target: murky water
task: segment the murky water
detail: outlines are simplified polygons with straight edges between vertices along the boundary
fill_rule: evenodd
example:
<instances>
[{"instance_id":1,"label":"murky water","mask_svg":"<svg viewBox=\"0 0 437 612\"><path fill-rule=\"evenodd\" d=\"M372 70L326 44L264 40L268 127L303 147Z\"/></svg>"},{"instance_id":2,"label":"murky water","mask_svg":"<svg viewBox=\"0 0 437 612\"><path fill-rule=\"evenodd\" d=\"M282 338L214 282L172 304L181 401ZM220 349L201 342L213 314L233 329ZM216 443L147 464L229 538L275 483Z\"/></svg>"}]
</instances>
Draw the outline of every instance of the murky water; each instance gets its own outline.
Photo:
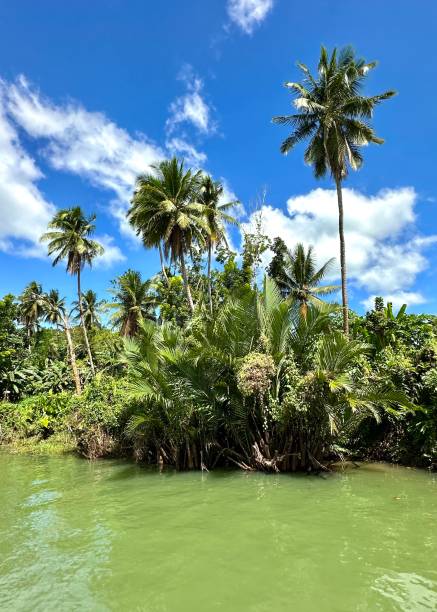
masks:
<instances>
[{"instance_id":1,"label":"murky water","mask_svg":"<svg viewBox=\"0 0 437 612\"><path fill-rule=\"evenodd\" d=\"M238 472L191 473L157 472L119 461L88 462L74 457L58 458L27 457L0 453L0 609L4 611L93 610L204 612L219 610L263 612L437 610L437 478L422 471L373 464L326 477L250 474Z\"/></svg>"}]
</instances>

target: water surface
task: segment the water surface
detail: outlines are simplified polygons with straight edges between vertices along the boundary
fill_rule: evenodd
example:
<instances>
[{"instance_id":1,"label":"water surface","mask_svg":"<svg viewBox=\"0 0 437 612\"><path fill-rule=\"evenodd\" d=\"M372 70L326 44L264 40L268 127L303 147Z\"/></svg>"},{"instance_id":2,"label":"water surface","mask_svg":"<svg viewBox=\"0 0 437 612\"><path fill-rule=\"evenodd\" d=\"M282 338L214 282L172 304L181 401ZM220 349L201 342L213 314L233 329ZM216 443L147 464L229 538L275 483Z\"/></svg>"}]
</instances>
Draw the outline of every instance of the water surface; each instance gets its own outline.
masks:
<instances>
[{"instance_id":1,"label":"water surface","mask_svg":"<svg viewBox=\"0 0 437 612\"><path fill-rule=\"evenodd\" d=\"M53 610L190 612L227 611L280 612L437 610L437 478L423 471L374 464L325 477L249 474L238 472L190 473L158 472L120 461L89 462L73 457L30 457L0 453L0 609L7 611L49 611Z\"/></svg>"}]
</instances>

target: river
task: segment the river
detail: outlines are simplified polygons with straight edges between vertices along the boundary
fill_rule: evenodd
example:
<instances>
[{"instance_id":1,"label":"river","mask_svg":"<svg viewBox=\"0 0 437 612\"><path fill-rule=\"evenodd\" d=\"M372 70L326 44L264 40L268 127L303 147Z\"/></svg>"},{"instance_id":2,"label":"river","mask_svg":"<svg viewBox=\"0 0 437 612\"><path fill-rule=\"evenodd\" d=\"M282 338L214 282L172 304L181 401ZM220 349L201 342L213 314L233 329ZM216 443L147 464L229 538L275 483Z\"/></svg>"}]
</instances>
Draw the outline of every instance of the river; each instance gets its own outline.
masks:
<instances>
[{"instance_id":1,"label":"river","mask_svg":"<svg viewBox=\"0 0 437 612\"><path fill-rule=\"evenodd\" d=\"M89 462L75 457L33 457L0 452L0 610L5 611L112 611L195 612L224 611L283 612L421 611L437 610L437 477L424 471L376 464L322 476L249 474L237 471L218 471L213 473L156 471L122 461Z\"/></svg>"}]
</instances>

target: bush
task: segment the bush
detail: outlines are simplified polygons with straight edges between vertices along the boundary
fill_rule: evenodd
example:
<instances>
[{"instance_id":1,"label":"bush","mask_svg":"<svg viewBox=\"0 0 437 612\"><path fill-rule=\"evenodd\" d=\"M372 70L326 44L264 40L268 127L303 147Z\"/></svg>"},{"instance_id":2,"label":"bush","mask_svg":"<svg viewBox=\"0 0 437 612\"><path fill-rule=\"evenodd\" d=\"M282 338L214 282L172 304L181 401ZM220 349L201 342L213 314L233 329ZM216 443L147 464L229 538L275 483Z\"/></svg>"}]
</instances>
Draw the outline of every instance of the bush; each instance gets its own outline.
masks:
<instances>
[{"instance_id":1,"label":"bush","mask_svg":"<svg viewBox=\"0 0 437 612\"><path fill-rule=\"evenodd\" d=\"M83 395L78 396L68 392L40 394L24 399L17 403L0 402L0 443L10 443L31 438L45 440L52 436L71 435L75 438L78 452L89 458L102 457L123 451L122 444L125 425L133 410L126 391L126 382L122 379L117 379L100 374L84 388Z\"/></svg>"},{"instance_id":2,"label":"bush","mask_svg":"<svg viewBox=\"0 0 437 612\"><path fill-rule=\"evenodd\" d=\"M5 402L0 402L0 441L9 442L17 438L24 438L32 436L38 436L45 438L56 432L60 432L65 429L65 418L69 411L71 397L70 393L65 392L56 394L48 393L27 398L16 404Z\"/></svg>"},{"instance_id":3,"label":"bush","mask_svg":"<svg viewBox=\"0 0 437 612\"><path fill-rule=\"evenodd\" d=\"M263 397L270 386L271 381L275 373L275 365L271 356L266 354L255 352L251 352L242 360L242 364L237 374L237 384L239 389L243 396L254 396Z\"/></svg>"},{"instance_id":4,"label":"bush","mask_svg":"<svg viewBox=\"0 0 437 612\"><path fill-rule=\"evenodd\" d=\"M131 413L131 407L126 390L126 382L122 379L116 379L100 374L84 389L83 395L73 397L70 403L70 416L68 425L76 439L79 452L89 458L94 458L112 455L116 452L121 451L121 438L126 423Z\"/></svg>"}]
</instances>

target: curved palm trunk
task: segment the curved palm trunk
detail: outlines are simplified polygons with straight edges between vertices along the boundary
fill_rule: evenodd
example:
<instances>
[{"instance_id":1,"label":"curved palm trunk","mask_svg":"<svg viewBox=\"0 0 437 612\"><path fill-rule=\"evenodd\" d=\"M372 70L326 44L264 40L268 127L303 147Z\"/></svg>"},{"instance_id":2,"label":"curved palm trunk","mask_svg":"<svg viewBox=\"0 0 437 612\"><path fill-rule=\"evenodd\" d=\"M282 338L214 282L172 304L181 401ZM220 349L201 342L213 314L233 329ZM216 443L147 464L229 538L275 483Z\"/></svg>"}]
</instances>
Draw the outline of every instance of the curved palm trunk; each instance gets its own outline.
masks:
<instances>
[{"instance_id":1,"label":"curved palm trunk","mask_svg":"<svg viewBox=\"0 0 437 612\"><path fill-rule=\"evenodd\" d=\"M92 356L89 341L84 319L82 302L81 297L81 289L80 272L79 268L77 275L77 282L78 300L80 316L81 324L84 338L89 360L89 362L93 377L95 374L95 370Z\"/></svg>"},{"instance_id":2,"label":"curved palm trunk","mask_svg":"<svg viewBox=\"0 0 437 612\"><path fill-rule=\"evenodd\" d=\"M207 271L208 279L208 292L210 311L212 317L213 314L212 291L211 274L211 269L212 247L212 243L210 239L208 241L208 267Z\"/></svg>"},{"instance_id":3,"label":"curved palm trunk","mask_svg":"<svg viewBox=\"0 0 437 612\"><path fill-rule=\"evenodd\" d=\"M81 387L80 378L77 366L74 348L71 336L71 333L67 317L64 317L63 322L65 334L66 334L68 350L74 380L76 389L76 394L79 395L81 394Z\"/></svg>"},{"instance_id":4,"label":"curved palm trunk","mask_svg":"<svg viewBox=\"0 0 437 612\"><path fill-rule=\"evenodd\" d=\"M161 268L163 276L165 279L167 283L167 285L169 284L169 280L165 269L163 252L162 249L161 240L160 242L159 240L158 245L160 260Z\"/></svg>"},{"instance_id":5,"label":"curved palm trunk","mask_svg":"<svg viewBox=\"0 0 437 612\"><path fill-rule=\"evenodd\" d=\"M192 316L194 312L194 305L189 284L188 281L188 277L185 262L185 258L184 249L185 251L184 244L180 254L180 258L181 270L185 289L188 303L191 314Z\"/></svg>"},{"instance_id":6,"label":"curved palm trunk","mask_svg":"<svg viewBox=\"0 0 437 612\"><path fill-rule=\"evenodd\" d=\"M345 250L344 227L344 216L341 179L336 179L336 186L338 203L339 221L340 256L341 275L342 295L343 323L343 331L347 336L349 333L348 305L347 282L346 257Z\"/></svg>"}]
</instances>

